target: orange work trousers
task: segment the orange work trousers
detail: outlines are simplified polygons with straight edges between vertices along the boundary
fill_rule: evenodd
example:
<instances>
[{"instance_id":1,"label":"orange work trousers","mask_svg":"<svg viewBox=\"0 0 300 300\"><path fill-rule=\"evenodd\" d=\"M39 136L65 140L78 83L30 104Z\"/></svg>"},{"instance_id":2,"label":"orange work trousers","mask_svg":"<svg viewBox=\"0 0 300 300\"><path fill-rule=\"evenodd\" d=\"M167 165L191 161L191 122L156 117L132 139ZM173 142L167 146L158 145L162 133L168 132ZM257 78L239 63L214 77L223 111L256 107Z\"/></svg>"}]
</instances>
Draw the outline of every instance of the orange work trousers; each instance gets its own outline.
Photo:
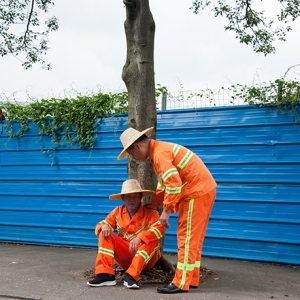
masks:
<instances>
[{"instance_id":1,"label":"orange work trousers","mask_svg":"<svg viewBox=\"0 0 300 300\"><path fill-rule=\"evenodd\" d=\"M113 269L114 261L137 281L139 280L141 271L146 270L152 268L161 256L160 249L160 244L159 240L151 242L147 244L143 243L140 244L136 252L129 252L129 245L130 241L125 240L121 237L112 232L111 238L104 238L100 232L98 242L98 252L95 265L95 274L105 273L115 275Z\"/></svg>"},{"instance_id":2,"label":"orange work trousers","mask_svg":"<svg viewBox=\"0 0 300 300\"><path fill-rule=\"evenodd\" d=\"M172 283L177 287L184 290L189 290L189 285L198 286L200 281L200 270L201 258L203 243L210 215L212 210L216 195L216 188L208 193L200 197L183 201L179 204L178 215L178 228L177 232L178 252L178 260L175 275Z\"/></svg>"}]
</instances>

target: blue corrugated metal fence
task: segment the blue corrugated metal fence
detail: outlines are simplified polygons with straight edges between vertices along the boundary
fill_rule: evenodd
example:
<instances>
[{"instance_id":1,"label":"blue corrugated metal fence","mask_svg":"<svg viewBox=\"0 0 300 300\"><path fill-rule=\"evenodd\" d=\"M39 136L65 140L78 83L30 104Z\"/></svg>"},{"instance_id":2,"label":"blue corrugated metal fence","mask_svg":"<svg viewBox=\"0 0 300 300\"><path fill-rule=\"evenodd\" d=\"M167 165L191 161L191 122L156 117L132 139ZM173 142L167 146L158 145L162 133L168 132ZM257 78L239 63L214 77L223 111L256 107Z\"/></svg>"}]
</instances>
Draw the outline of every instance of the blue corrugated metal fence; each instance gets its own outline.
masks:
<instances>
[{"instance_id":1,"label":"blue corrugated metal fence","mask_svg":"<svg viewBox=\"0 0 300 300\"><path fill-rule=\"evenodd\" d=\"M267 108L256 108L248 106L225 107L193 109L158 112L157 139L179 143L189 148L201 157L214 176L218 184L216 201L210 220L202 254L210 256L288 263L300 265L300 128L295 118L300 112L283 112L271 111ZM116 157L121 150L120 134L126 127L126 115L117 118L99 119L99 129L95 147L91 152L65 146L54 151L49 137L38 137L36 127L31 123L31 130L24 138L9 140L1 124L0 149L0 240L4 241L59 245L97 247L97 239L94 234L94 224L105 217L108 212L121 202L109 201L107 196L121 189L121 183L127 179L126 160L117 161ZM165 252L177 252L176 238L177 218L176 213L171 220L171 228L167 230Z\"/></svg>"}]
</instances>

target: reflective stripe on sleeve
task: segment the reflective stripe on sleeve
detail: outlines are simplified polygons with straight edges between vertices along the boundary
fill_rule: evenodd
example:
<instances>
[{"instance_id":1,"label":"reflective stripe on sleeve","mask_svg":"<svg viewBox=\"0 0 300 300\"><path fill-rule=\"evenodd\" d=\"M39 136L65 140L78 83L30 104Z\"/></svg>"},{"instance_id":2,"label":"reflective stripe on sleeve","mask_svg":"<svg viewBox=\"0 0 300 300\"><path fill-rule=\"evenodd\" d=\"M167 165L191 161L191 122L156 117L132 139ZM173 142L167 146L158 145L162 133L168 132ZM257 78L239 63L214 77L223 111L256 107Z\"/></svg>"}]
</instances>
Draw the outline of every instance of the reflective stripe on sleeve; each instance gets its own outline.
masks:
<instances>
[{"instance_id":1,"label":"reflective stripe on sleeve","mask_svg":"<svg viewBox=\"0 0 300 300\"><path fill-rule=\"evenodd\" d=\"M154 233L159 240L162 236L161 231L154 227L152 227L148 230Z\"/></svg>"},{"instance_id":2,"label":"reflective stripe on sleeve","mask_svg":"<svg viewBox=\"0 0 300 300\"><path fill-rule=\"evenodd\" d=\"M180 145L176 144L175 144L173 148L173 153L175 157L176 157L176 156L178 153L181 147Z\"/></svg>"},{"instance_id":3,"label":"reflective stripe on sleeve","mask_svg":"<svg viewBox=\"0 0 300 300\"><path fill-rule=\"evenodd\" d=\"M171 168L165 172L162 176L163 181L165 182L170 176L179 174L177 169L175 168Z\"/></svg>"},{"instance_id":4,"label":"reflective stripe on sleeve","mask_svg":"<svg viewBox=\"0 0 300 300\"><path fill-rule=\"evenodd\" d=\"M189 149L187 152L181 160L177 166L182 169L184 168L191 158L193 155L193 151L192 153Z\"/></svg>"}]
</instances>

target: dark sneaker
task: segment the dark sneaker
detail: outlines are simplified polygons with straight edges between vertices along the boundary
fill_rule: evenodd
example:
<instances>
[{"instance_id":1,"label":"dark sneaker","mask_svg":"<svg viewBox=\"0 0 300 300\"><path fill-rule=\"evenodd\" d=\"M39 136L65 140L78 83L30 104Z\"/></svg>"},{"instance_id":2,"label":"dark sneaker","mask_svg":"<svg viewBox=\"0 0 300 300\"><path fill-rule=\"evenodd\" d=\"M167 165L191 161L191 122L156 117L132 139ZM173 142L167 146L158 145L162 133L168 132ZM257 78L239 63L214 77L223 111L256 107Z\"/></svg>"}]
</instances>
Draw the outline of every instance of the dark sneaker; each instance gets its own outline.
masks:
<instances>
[{"instance_id":1,"label":"dark sneaker","mask_svg":"<svg viewBox=\"0 0 300 300\"><path fill-rule=\"evenodd\" d=\"M128 287L126 288L135 289L139 289L139 286L137 282L132 276L127 273L125 273L124 286Z\"/></svg>"},{"instance_id":2,"label":"dark sneaker","mask_svg":"<svg viewBox=\"0 0 300 300\"><path fill-rule=\"evenodd\" d=\"M93 279L87 282L88 285L91 286L97 286L95 287L102 286L112 286L116 285L115 276L110 274L102 273L104 274L99 274Z\"/></svg>"}]
</instances>

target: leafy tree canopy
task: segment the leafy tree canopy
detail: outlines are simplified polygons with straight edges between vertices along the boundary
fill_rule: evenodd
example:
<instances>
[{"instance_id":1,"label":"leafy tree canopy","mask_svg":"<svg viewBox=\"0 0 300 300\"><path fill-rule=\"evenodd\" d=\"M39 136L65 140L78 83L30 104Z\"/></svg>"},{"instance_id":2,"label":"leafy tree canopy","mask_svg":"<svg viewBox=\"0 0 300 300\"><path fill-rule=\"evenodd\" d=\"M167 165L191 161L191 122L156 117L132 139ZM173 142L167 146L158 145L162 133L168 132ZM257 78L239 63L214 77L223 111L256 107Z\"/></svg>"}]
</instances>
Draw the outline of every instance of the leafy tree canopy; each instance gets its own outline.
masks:
<instances>
[{"instance_id":1,"label":"leafy tree canopy","mask_svg":"<svg viewBox=\"0 0 300 300\"><path fill-rule=\"evenodd\" d=\"M276 15L276 20L269 19L266 17L267 13L263 8L263 0L256 1L250 0L237 0L233 1L221 0L216 1L204 0L194 0L191 9L196 15L205 8L211 6L214 13L215 17L221 16L224 17L228 20L228 24L225 26L225 30L235 32L237 38L241 43L252 46L255 52L267 55L275 52L274 41L278 39L280 41L286 41L286 34L293 29L288 25L291 21L296 21L300 15L300 0L272 0L268 3L274 2L274 6L272 6L272 10L276 10L278 4L278 9ZM285 26L277 26L277 24L282 24Z\"/></svg>"},{"instance_id":2,"label":"leafy tree canopy","mask_svg":"<svg viewBox=\"0 0 300 300\"><path fill-rule=\"evenodd\" d=\"M2 57L10 54L17 57L25 54L25 59L20 59L24 68L27 69L31 67L34 63L38 62L50 69L51 65L49 64L46 65L42 57L48 50L48 36L51 31L56 31L58 28L58 21L56 17L46 18L42 27L40 20L44 17L40 13L47 13L49 9L55 2L51 0L0 0L0 54Z\"/></svg>"},{"instance_id":3,"label":"leafy tree canopy","mask_svg":"<svg viewBox=\"0 0 300 300\"><path fill-rule=\"evenodd\" d=\"M209 0L192 0L192 5L190 8L196 15L207 7L211 6L215 17L223 16L228 20L225 30L234 32L241 43L252 46L254 51L266 55L275 52L274 42L277 40L282 41L286 41L286 34L293 29L289 23L298 19L300 15L300 0L271 0L267 3L274 3L271 9L263 10L264 1L260 0L256 1L252 0L219 0L215 1ZM48 44L48 37L50 32L58 29L58 21L56 17L46 18L43 13L47 14L50 7L54 5L55 0L0 0L0 55L5 56L10 54L20 58L25 69L32 67L34 63L40 63L50 70L51 65L44 62L43 57L49 49ZM275 18L267 18L270 14L270 10L275 11L277 7L277 12Z\"/></svg>"}]
</instances>

